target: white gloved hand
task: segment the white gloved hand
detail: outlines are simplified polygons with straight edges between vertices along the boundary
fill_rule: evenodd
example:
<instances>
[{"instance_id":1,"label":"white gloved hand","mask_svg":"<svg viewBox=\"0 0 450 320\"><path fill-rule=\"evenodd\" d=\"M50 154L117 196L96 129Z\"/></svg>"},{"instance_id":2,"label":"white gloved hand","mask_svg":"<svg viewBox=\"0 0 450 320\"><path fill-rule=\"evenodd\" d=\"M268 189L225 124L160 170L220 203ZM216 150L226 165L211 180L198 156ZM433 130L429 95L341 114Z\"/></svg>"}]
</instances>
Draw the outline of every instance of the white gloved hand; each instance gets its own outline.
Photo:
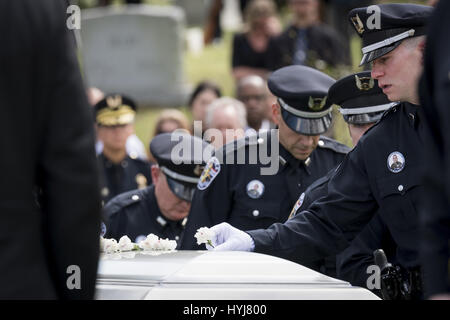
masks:
<instances>
[{"instance_id":1,"label":"white gloved hand","mask_svg":"<svg viewBox=\"0 0 450 320\"><path fill-rule=\"evenodd\" d=\"M234 227L227 223L223 222L210 228L214 233L215 235L211 241L214 246L214 248L208 245L206 245L207 250L226 251L253 251L255 246L254 242L250 235L245 232L238 229Z\"/></svg>"}]
</instances>

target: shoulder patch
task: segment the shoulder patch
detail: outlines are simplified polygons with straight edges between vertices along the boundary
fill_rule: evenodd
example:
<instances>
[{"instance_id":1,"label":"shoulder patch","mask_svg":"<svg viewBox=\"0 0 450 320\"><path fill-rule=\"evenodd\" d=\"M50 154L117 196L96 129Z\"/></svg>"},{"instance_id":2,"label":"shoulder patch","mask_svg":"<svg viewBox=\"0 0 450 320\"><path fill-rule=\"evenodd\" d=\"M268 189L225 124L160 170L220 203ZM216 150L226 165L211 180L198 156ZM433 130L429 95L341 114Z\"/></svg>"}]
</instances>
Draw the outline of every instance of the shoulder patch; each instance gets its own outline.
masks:
<instances>
[{"instance_id":1,"label":"shoulder patch","mask_svg":"<svg viewBox=\"0 0 450 320\"><path fill-rule=\"evenodd\" d=\"M226 144L217 150L215 154L218 159L226 159L226 156L234 152L236 152L243 148L247 148L248 146L257 145L261 140L256 135L252 135L250 136L246 136L243 138L235 140Z\"/></svg>"},{"instance_id":2,"label":"shoulder patch","mask_svg":"<svg viewBox=\"0 0 450 320\"><path fill-rule=\"evenodd\" d=\"M319 140L318 147L332 150L338 153L346 154L352 149L347 146L337 141L332 139L325 136L321 136Z\"/></svg>"},{"instance_id":3,"label":"shoulder patch","mask_svg":"<svg viewBox=\"0 0 450 320\"><path fill-rule=\"evenodd\" d=\"M303 192L300 196L299 198L292 209L288 219L290 219L295 216L298 209L302 206L305 196L305 192Z\"/></svg>"},{"instance_id":4,"label":"shoulder patch","mask_svg":"<svg viewBox=\"0 0 450 320\"><path fill-rule=\"evenodd\" d=\"M204 169L200 177L198 182L197 187L200 190L205 190L212 182L219 173L221 169L220 163L217 157L213 156L214 157L211 157Z\"/></svg>"}]
</instances>

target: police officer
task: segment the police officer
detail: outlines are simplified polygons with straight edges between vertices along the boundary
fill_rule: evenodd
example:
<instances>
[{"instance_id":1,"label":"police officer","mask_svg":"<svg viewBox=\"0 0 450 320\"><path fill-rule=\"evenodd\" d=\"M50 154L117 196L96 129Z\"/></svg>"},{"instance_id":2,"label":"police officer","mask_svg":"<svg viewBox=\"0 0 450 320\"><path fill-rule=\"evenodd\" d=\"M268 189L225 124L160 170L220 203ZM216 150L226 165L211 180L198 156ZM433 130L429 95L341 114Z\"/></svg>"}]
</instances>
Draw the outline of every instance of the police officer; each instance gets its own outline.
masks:
<instances>
[{"instance_id":1,"label":"police officer","mask_svg":"<svg viewBox=\"0 0 450 320\"><path fill-rule=\"evenodd\" d=\"M135 189L141 189L151 184L150 165L147 161L138 158L136 154L128 155L126 149L126 142L128 138L134 131L134 122L136 111L136 103L128 97L117 94L109 94L95 105L97 132L99 140L103 141L104 147L102 153L98 155L103 180L101 190L102 199L104 204L118 194Z\"/></svg>"},{"instance_id":2,"label":"police officer","mask_svg":"<svg viewBox=\"0 0 450 320\"><path fill-rule=\"evenodd\" d=\"M425 25L432 11L432 7L408 4L379 4L381 23L380 28L367 28L367 20L372 18L365 8L353 9L349 14L350 20L363 39L363 62L372 62L372 77L378 80L379 86L391 101L401 101L401 103L387 111L379 122L368 131L333 174L328 184L328 195L313 202L309 208L283 224L277 223L266 229L243 232L223 223L213 228L217 236L215 240L215 250L244 250L270 253L275 251L288 255L297 255L301 261L313 261L336 253L348 246L348 241L343 234L356 234L367 224L377 210L391 233L397 245L397 258L405 268L413 268L419 266L418 253L418 236L417 210L424 203L423 188L421 177L422 160L420 153L428 138L424 129L424 121L423 111L419 105L416 85L422 68ZM389 166L394 154L403 164L400 169L393 170Z\"/></svg>"},{"instance_id":3,"label":"police officer","mask_svg":"<svg viewBox=\"0 0 450 320\"><path fill-rule=\"evenodd\" d=\"M436 299L450 299L450 247L450 206L449 199L450 185L449 174L450 170L448 125L450 117L448 105L450 98L450 46L447 40L450 29L450 1L440 1L431 20L428 33L426 54L424 64L425 68L420 87L421 100L423 104L433 142L429 144L429 149L423 152L425 158L423 163L427 170L425 174L426 182L426 193L429 205L433 210L421 210L421 257L426 276L424 283L427 298Z\"/></svg>"},{"instance_id":4,"label":"police officer","mask_svg":"<svg viewBox=\"0 0 450 320\"><path fill-rule=\"evenodd\" d=\"M122 194L114 198L105 206L104 211L107 218L105 238L113 238L117 240L126 235L135 242L139 242L141 238L153 233L161 238L168 238L172 240L180 240L186 223L194 190L205 163L202 157L212 153L212 147L198 138L188 134L165 133L157 135L151 142L150 149L157 162L151 169L154 184L141 190L133 190ZM184 147L183 153L179 152L180 147Z\"/></svg>"},{"instance_id":5,"label":"police officer","mask_svg":"<svg viewBox=\"0 0 450 320\"><path fill-rule=\"evenodd\" d=\"M370 72L361 72L359 73L350 75L339 80L331 86L328 95L328 103L337 105L347 125L354 145L356 145L362 135L380 119L385 111L398 103L390 102L379 87L377 80L371 78ZM320 198L328 194L328 182L335 169L332 169L327 175L315 181L305 192L301 194L290 214L290 218L308 208L311 203ZM336 277L336 256L332 255L326 259L305 263L303 265L319 271L332 277ZM288 259L295 261L297 257L293 256ZM372 255L373 249L369 255Z\"/></svg>"},{"instance_id":6,"label":"police officer","mask_svg":"<svg viewBox=\"0 0 450 320\"><path fill-rule=\"evenodd\" d=\"M268 81L269 90L278 98L278 103L272 105L273 117L278 126L279 136L278 141L277 130L267 132L235 142L230 150L228 144L211 159L201 177L193 202L182 249L198 249L193 237L198 228L226 221L237 227L244 229L265 228L275 222L284 222L298 197L310 184L341 162L349 148L335 141L319 135L327 130L331 122L331 106L326 106L326 97L329 87L336 81L319 71L305 66L290 66L279 69L271 75ZM264 175L265 164L261 160L265 149L270 156L272 173ZM243 160L249 161L245 164L239 164L242 155ZM228 161L229 157L238 164Z\"/></svg>"}]
</instances>

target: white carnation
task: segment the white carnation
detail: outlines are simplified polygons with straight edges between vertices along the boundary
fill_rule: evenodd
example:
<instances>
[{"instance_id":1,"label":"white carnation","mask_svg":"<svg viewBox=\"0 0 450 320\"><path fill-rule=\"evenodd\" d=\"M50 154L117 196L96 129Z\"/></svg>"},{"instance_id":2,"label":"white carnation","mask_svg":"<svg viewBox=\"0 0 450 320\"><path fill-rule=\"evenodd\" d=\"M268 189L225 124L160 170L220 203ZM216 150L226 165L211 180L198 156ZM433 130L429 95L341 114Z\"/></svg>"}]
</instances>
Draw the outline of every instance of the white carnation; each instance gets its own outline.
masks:
<instances>
[{"instance_id":1,"label":"white carnation","mask_svg":"<svg viewBox=\"0 0 450 320\"><path fill-rule=\"evenodd\" d=\"M177 244L175 240L163 239L161 239L160 242L160 244L162 248L162 250L170 251L175 250L175 249L177 246Z\"/></svg>"},{"instance_id":2,"label":"white carnation","mask_svg":"<svg viewBox=\"0 0 450 320\"><path fill-rule=\"evenodd\" d=\"M133 244L128 236L123 236L119 239L118 248L121 251L131 251L134 247L134 242Z\"/></svg>"},{"instance_id":3,"label":"white carnation","mask_svg":"<svg viewBox=\"0 0 450 320\"><path fill-rule=\"evenodd\" d=\"M175 249L177 245L175 240L161 239L157 236L153 234L149 234L146 239L140 242L139 243L139 247L147 251L165 251L169 250L170 251Z\"/></svg>"},{"instance_id":4,"label":"white carnation","mask_svg":"<svg viewBox=\"0 0 450 320\"><path fill-rule=\"evenodd\" d=\"M106 253L112 253L118 251L118 244L116 240L114 239L104 239L103 244L102 251Z\"/></svg>"},{"instance_id":5,"label":"white carnation","mask_svg":"<svg viewBox=\"0 0 450 320\"><path fill-rule=\"evenodd\" d=\"M198 245L203 244L208 244L212 246L212 240L215 236L215 233L210 229L206 227L201 227L203 228L199 228L194 236L197 240L197 243Z\"/></svg>"}]
</instances>

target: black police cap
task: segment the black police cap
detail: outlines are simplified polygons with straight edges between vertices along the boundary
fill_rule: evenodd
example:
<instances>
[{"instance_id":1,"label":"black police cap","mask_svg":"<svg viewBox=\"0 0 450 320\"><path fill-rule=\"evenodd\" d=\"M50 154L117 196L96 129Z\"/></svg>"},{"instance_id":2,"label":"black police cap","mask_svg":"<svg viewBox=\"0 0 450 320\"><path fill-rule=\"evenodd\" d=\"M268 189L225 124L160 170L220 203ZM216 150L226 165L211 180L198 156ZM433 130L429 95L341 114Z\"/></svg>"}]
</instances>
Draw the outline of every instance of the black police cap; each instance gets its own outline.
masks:
<instances>
[{"instance_id":1,"label":"black police cap","mask_svg":"<svg viewBox=\"0 0 450 320\"><path fill-rule=\"evenodd\" d=\"M428 20L432 13L433 8L428 6L412 4L381 4L373 7L379 7L380 23L379 27L375 25L376 20L375 18L378 11L373 10L369 7L356 8L350 11L348 15L349 20L354 28L362 39L363 43L363 56L360 65L370 62L392 51L405 39L426 34L426 25Z\"/></svg>"},{"instance_id":2,"label":"black police cap","mask_svg":"<svg viewBox=\"0 0 450 320\"><path fill-rule=\"evenodd\" d=\"M283 119L290 128L298 133L306 135L317 135L325 132L329 127L332 120L331 107L327 107L326 99L329 88L335 81L333 78L315 69L306 66L292 65L277 70L271 74L268 80L268 86L271 92L276 96L281 107L281 112Z\"/></svg>"},{"instance_id":3,"label":"black police cap","mask_svg":"<svg viewBox=\"0 0 450 320\"><path fill-rule=\"evenodd\" d=\"M211 155L214 149L213 147L199 138L178 130L174 132L159 134L153 138L150 144L150 150L162 171L166 176L170 188L176 196L187 201L191 201L194 192L200 176L206 163Z\"/></svg>"},{"instance_id":4,"label":"black police cap","mask_svg":"<svg viewBox=\"0 0 450 320\"><path fill-rule=\"evenodd\" d=\"M113 126L129 124L133 122L134 120L137 108L136 103L130 98L126 96L118 94L108 94L94 106L96 123L100 125L107 126Z\"/></svg>"},{"instance_id":5,"label":"black police cap","mask_svg":"<svg viewBox=\"0 0 450 320\"><path fill-rule=\"evenodd\" d=\"M380 119L385 110L389 109L397 103L391 102L378 86L378 81L372 78L370 72L366 71L350 75L338 80L330 88L328 95L328 103L338 105L345 121L354 124L364 124L376 122Z\"/></svg>"}]
</instances>

